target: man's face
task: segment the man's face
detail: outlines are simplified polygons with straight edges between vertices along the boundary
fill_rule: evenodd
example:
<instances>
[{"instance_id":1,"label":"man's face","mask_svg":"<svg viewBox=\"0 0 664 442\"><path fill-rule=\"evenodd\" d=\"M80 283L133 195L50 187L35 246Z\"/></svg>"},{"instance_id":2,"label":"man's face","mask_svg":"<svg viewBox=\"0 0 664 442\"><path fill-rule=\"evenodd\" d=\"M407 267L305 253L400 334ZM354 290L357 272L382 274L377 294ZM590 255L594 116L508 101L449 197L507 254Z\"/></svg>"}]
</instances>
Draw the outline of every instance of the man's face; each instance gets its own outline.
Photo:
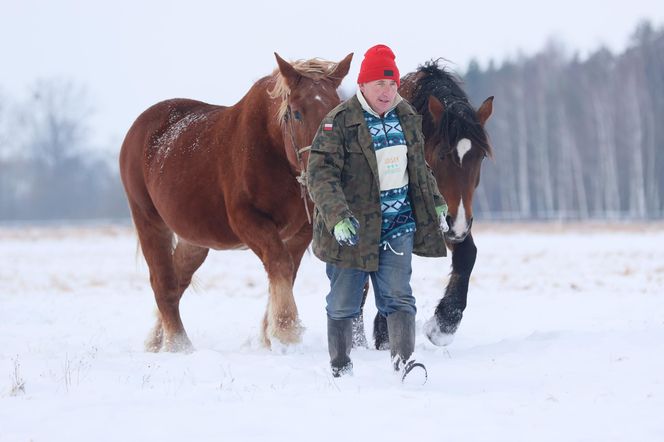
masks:
<instances>
[{"instance_id":1,"label":"man's face","mask_svg":"<svg viewBox=\"0 0 664 442\"><path fill-rule=\"evenodd\" d=\"M381 116L390 108L394 101L397 91L397 85L395 80L381 79L361 84L360 85L360 89L368 103L375 112Z\"/></svg>"}]
</instances>

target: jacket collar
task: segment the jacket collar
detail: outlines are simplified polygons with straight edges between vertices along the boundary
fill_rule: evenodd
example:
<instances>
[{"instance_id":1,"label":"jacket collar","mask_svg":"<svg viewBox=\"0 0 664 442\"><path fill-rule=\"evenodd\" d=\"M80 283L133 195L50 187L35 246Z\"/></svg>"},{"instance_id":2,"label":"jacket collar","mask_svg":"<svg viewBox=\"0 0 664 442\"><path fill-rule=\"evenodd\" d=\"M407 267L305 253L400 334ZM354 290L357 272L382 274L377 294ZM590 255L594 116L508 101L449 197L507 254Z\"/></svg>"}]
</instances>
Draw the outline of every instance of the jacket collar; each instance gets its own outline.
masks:
<instances>
[{"instance_id":1,"label":"jacket collar","mask_svg":"<svg viewBox=\"0 0 664 442\"><path fill-rule=\"evenodd\" d=\"M378 118L381 118L379 114L378 114L373 110L366 100L366 99L359 88L356 93L356 96L362 107L365 111L373 115ZM385 114L389 113L396 108L399 103L404 99L397 93L392 104L386 111Z\"/></svg>"},{"instance_id":2,"label":"jacket collar","mask_svg":"<svg viewBox=\"0 0 664 442\"><path fill-rule=\"evenodd\" d=\"M345 120L345 125L348 127L365 123L364 112L363 114L364 109L360 100L361 93L358 89L358 93L348 100L346 103L347 114ZM397 95L397 99L394 101L398 101L395 108L399 117L411 116L412 115L417 115L414 110L401 96ZM366 101L362 95L362 100Z\"/></svg>"}]
</instances>

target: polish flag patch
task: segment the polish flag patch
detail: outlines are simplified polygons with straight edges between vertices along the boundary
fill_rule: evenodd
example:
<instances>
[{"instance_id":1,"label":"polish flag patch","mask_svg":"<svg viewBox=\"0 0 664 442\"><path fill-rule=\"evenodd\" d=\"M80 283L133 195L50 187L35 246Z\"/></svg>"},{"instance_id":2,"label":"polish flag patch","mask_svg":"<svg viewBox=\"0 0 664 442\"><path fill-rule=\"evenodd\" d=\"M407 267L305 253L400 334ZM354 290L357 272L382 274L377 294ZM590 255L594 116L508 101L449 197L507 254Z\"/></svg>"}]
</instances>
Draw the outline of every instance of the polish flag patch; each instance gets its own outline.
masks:
<instances>
[{"instance_id":1,"label":"polish flag patch","mask_svg":"<svg viewBox=\"0 0 664 442\"><path fill-rule=\"evenodd\" d=\"M333 124L331 123L324 123L323 128L324 131L332 131L333 127Z\"/></svg>"}]
</instances>

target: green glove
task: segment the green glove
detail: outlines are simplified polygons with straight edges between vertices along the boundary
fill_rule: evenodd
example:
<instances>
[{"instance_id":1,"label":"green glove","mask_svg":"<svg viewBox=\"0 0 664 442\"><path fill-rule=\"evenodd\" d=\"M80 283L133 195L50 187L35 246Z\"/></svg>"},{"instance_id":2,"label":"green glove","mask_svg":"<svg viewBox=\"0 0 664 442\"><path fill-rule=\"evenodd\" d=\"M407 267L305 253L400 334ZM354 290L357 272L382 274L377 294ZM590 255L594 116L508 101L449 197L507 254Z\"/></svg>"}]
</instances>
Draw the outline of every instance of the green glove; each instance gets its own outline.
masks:
<instances>
[{"instance_id":1,"label":"green glove","mask_svg":"<svg viewBox=\"0 0 664 442\"><path fill-rule=\"evenodd\" d=\"M449 226L448 226L446 218L448 213L448 208L447 204L442 204L444 205L438 206L436 208L436 212L439 218L439 226L442 232L445 233L449 230Z\"/></svg>"},{"instance_id":2,"label":"green glove","mask_svg":"<svg viewBox=\"0 0 664 442\"><path fill-rule=\"evenodd\" d=\"M359 222L355 218L351 216L344 219L335 225L334 230L334 235L339 244L343 246L353 246L357 244L359 237L357 233L359 229Z\"/></svg>"},{"instance_id":3,"label":"green glove","mask_svg":"<svg viewBox=\"0 0 664 442\"><path fill-rule=\"evenodd\" d=\"M436 208L436 212L439 218L440 218L442 212L443 215L441 216L446 217L448 212L448 208L447 204L442 204L444 205L438 206Z\"/></svg>"}]
</instances>

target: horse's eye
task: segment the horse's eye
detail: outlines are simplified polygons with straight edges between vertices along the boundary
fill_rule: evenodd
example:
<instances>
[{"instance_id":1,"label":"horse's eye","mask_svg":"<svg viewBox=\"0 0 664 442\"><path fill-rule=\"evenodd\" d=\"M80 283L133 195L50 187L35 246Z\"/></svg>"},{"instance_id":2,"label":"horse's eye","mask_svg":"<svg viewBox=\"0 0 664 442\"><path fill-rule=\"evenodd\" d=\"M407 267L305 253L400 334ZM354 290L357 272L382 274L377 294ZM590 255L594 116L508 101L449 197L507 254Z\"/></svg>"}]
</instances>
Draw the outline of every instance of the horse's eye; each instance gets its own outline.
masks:
<instances>
[{"instance_id":1,"label":"horse's eye","mask_svg":"<svg viewBox=\"0 0 664 442\"><path fill-rule=\"evenodd\" d=\"M293 114L296 121L300 121L302 120L302 116L300 112L296 110Z\"/></svg>"}]
</instances>

